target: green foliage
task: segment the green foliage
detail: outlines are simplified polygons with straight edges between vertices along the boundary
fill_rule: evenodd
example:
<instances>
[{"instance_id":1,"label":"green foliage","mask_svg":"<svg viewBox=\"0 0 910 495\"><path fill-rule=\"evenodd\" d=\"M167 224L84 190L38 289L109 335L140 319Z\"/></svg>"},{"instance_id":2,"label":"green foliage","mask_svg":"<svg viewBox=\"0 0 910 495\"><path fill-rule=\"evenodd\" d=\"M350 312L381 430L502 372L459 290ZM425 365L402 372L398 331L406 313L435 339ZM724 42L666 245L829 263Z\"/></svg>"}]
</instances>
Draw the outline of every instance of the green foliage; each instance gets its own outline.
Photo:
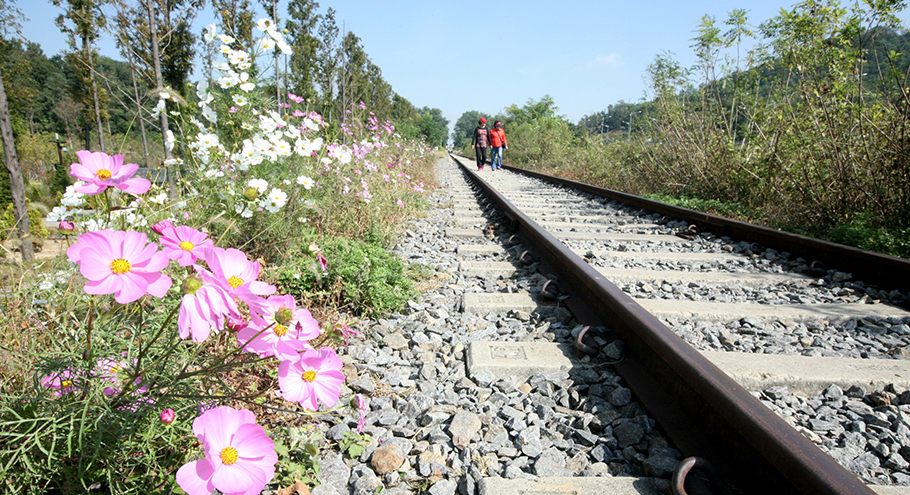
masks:
<instances>
[{"instance_id":1,"label":"green foliage","mask_svg":"<svg viewBox=\"0 0 910 495\"><path fill-rule=\"evenodd\" d=\"M560 126L542 127L546 119L527 116L548 114L546 101L508 109L517 122L535 122L535 126L507 126L511 146L507 155L523 165L632 193L658 195L661 199L682 198L691 207L819 236L829 234L850 243L892 253L901 252L904 233L910 226L910 141L907 137L910 118L910 98L905 91L910 38L894 14L904 4L890 1L841 6L838 1L805 0L756 27L750 24L743 10L733 10L723 22L707 16L701 19L692 41L697 64L684 68L669 52L657 56L646 72L651 86L651 99L638 104L621 103L580 120L571 147L546 146L533 136L547 132L562 140ZM750 43L751 38L764 37L763 43Z\"/></svg>"},{"instance_id":2,"label":"green foliage","mask_svg":"<svg viewBox=\"0 0 910 495\"><path fill-rule=\"evenodd\" d=\"M351 430L344 432L343 439L338 443L343 453L344 453L350 458L355 459L361 455L372 440L372 438L368 433L360 434Z\"/></svg>"},{"instance_id":3,"label":"green foliage","mask_svg":"<svg viewBox=\"0 0 910 495\"><path fill-rule=\"evenodd\" d=\"M837 225L829 231L827 238L831 241L867 250L910 259L910 228L898 229L888 229L881 226L866 214L859 214L850 218L845 222Z\"/></svg>"},{"instance_id":4,"label":"green foliage","mask_svg":"<svg viewBox=\"0 0 910 495\"><path fill-rule=\"evenodd\" d=\"M660 194L644 194L646 198L672 205L731 218L741 218L745 211L742 205L735 203L727 202L711 199L704 199L684 197L676 197Z\"/></svg>"},{"instance_id":5,"label":"green foliage","mask_svg":"<svg viewBox=\"0 0 910 495\"><path fill-rule=\"evenodd\" d=\"M29 224L31 236L38 239L47 239L50 233L45 226L44 221L47 212L37 208L29 202L28 207ZM1 214L0 212L0 232L3 238L17 238L16 229L16 219L13 204L9 202Z\"/></svg>"},{"instance_id":6,"label":"green foliage","mask_svg":"<svg viewBox=\"0 0 910 495\"><path fill-rule=\"evenodd\" d=\"M418 110L418 116L398 122L398 128L399 132L403 137L413 139L418 139L432 146L444 146L448 136L448 120L443 117L440 109L424 107Z\"/></svg>"},{"instance_id":7,"label":"green foliage","mask_svg":"<svg viewBox=\"0 0 910 495\"><path fill-rule=\"evenodd\" d=\"M349 238L335 238L322 241L320 247L328 263L328 272L324 273L310 261L301 262L302 267L286 270L279 275L278 284L283 291L323 304L338 296L335 290L341 289L340 297L352 310L369 315L379 315L400 309L416 294L411 280L407 278L403 262L381 246Z\"/></svg>"},{"instance_id":8,"label":"green foliage","mask_svg":"<svg viewBox=\"0 0 910 495\"><path fill-rule=\"evenodd\" d=\"M318 484L318 477L321 468L318 461L319 445L323 441L322 432L315 430L310 430L304 427L300 428L291 427L281 429L277 431L274 439L276 452L280 458L276 468L275 482L284 487L300 481L310 486Z\"/></svg>"}]
</instances>

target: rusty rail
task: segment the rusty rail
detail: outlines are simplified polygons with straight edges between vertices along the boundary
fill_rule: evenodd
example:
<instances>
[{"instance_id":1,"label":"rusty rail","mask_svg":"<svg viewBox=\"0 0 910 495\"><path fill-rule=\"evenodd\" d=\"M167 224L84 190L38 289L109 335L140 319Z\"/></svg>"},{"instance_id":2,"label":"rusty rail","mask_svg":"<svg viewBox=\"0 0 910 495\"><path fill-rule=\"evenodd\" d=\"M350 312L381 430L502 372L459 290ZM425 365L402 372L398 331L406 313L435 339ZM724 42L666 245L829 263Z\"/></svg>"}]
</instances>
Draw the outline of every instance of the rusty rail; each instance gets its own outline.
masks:
<instances>
[{"instance_id":1,"label":"rusty rail","mask_svg":"<svg viewBox=\"0 0 910 495\"><path fill-rule=\"evenodd\" d=\"M872 252L835 243L738 221L685 208L675 206L617 191L510 166L503 166L508 170L616 201L639 208L673 217L699 226L701 230L708 231L740 240L759 243L772 249L789 252L810 261L816 260L823 262L825 266L860 275L862 280L889 289L895 289L905 292L910 289L910 260Z\"/></svg>"},{"instance_id":2,"label":"rusty rail","mask_svg":"<svg viewBox=\"0 0 910 495\"><path fill-rule=\"evenodd\" d=\"M541 270L557 275L561 287L571 289L566 303L581 324L610 327L612 334L626 343L625 358L614 366L682 454L707 460L733 493L758 494L804 494L873 495L871 490L795 430L609 281L534 222L477 175L476 170L455 159L470 179L510 220L518 235L541 256Z\"/></svg>"}]
</instances>

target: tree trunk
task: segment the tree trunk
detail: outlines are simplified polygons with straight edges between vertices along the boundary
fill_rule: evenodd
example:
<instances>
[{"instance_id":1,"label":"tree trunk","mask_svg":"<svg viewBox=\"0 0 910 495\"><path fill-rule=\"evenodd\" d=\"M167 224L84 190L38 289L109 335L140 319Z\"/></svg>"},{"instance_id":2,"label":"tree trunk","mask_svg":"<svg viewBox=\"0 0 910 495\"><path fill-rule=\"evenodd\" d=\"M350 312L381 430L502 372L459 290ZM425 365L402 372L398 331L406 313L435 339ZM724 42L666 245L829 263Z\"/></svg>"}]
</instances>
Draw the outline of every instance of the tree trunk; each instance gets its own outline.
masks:
<instances>
[{"instance_id":1,"label":"tree trunk","mask_svg":"<svg viewBox=\"0 0 910 495\"><path fill-rule=\"evenodd\" d=\"M276 98L277 110L280 115L281 112L281 102L282 102L280 86L280 75L279 52L276 48L274 51L275 76L276 88ZM277 29L277 24L278 20L277 15L277 0L272 0L272 20L275 24L275 28Z\"/></svg>"},{"instance_id":2,"label":"tree trunk","mask_svg":"<svg viewBox=\"0 0 910 495\"><path fill-rule=\"evenodd\" d=\"M10 185L20 243L20 250L23 262L28 263L34 259L34 249L30 235L30 229L27 205L25 198L25 191L24 182L16 153L9 112L7 99L1 73L0 74L0 136L5 153L5 164L9 174Z\"/></svg>"},{"instance_id":3,"label":"tree trunk","mask_svg":"<svg viewBox=\"0 0 910 495\"><path fill-rule=\"evenodd\" d=\"M148 11L151 40L152 57L155 75L156 86L156 90L161 90L164 88L160 60L156 22L152 0L146 0L146 6ZM171 153L167 146L167 139L168 123L167 110L160 113L160 123L164 146L164 151L165 163L171 159ZM176 201L177 197L177 192L175 176L175 167L171 164L167 164L166 170L169 187L169 196L172 201Z\"/></svg>"},{"instance_id":4,"label":"tree trunk","mask_svg":"<svg viewBox=\"0 0 910 495\"><path fill-rule=\"evenodd\" d=\"M88 68L91 84L93 101L95 118L99 136L99 142L101 151L106 153L106 148L100 109L100 104L97 86L94 74L94 69L91 50L91 46L87 31L83 36L83 48L85 52L86 61ZM85 14L83 6L83 15Z\"/></svg>"},{"instance_id":5,"label":"tree trunk","mask_svg":"<svg viewBox=\"0 0 910 495\"><path fill-rule=\"evenodd\" d=\"M142 115L143 107L142 107L136 79L136 67L133 61L132 52L130 49L126 49L131 70L131 76L134 93L134 98L137 109L137 117L139 121L140 128L143 146L143 153L145 166L150 178L152 173L149 169L149 152L145 126L144 121L144 116Z\"/></svg>"}]
</instances>

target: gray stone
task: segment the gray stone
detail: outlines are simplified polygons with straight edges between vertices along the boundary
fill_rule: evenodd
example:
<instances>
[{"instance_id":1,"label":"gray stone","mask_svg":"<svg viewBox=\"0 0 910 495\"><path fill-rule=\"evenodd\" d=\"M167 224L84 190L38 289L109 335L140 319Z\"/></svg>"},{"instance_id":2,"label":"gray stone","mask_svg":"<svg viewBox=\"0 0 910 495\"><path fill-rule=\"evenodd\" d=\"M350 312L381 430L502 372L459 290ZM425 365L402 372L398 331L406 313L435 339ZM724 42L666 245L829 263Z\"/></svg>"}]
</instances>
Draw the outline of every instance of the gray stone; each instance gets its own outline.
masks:
<instances>
[{"instance_id":1,"label":"gray stone","mask_svg":"<svg viewBox=\"0 0 910 495\"><path fill-rule=\"evenodd\" d=\"M448 432L455 446L461 448L465 447L479 430L481 426L481 421L477 415L460 409L455 415L448 428Z\"/></svg>"}]
</instances>

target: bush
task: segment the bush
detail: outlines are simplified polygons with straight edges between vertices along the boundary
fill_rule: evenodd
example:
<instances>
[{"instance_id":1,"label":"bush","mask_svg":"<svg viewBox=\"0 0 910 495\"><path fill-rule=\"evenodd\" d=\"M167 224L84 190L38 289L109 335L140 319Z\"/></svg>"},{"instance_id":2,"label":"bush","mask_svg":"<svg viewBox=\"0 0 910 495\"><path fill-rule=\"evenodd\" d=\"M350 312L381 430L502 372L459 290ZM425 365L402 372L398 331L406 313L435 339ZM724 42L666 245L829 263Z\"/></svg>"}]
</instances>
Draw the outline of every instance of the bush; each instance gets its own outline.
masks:
<instances>
[{"instance_id":1,"label":"bush","mask_svg":"<svg viewBox=\"0 0 910 495\"><path fill-rule=\"evenodd\" d=\"M910 229L887 229L876 225L869 216L860 214L852 217L845 223L840 224L831 229L827 237L831 241L867 250L910 259Z\"/></svg>"},{"instance_id":2,"label":"bush","mask_svg":"<svg viewBox=\"0 0 910 495\"><path fill-rule=\"evenodd\" d=\"M287 269L280 274L278 284L280 288L290 294L312 300L317 304L333 304L329 299L335 296L355 311L370 316L400 310L416 293L413 284L405 273L404 263L380 245L347 238L326 239L321 246L323 254L327 260L327 271L323 272L316 263L305 262L307 267ZM336 295L335 290L340 287L342 292Z\"/></svg>"},{"instance_id":3,"label":"bush","mask_svg":"<svg viewBox=\"0 0 910 495\"><path fill-rule=\"evenodd\" d=\"M32 237L43 240L48 238L49 232L45 226L44 221L46 212L36 208L29 203L28 210L30 232ZM4 238L16 238L16 219L13 206L10 202L0 216L0 231Z\"/></svg>"}]
</instances>

